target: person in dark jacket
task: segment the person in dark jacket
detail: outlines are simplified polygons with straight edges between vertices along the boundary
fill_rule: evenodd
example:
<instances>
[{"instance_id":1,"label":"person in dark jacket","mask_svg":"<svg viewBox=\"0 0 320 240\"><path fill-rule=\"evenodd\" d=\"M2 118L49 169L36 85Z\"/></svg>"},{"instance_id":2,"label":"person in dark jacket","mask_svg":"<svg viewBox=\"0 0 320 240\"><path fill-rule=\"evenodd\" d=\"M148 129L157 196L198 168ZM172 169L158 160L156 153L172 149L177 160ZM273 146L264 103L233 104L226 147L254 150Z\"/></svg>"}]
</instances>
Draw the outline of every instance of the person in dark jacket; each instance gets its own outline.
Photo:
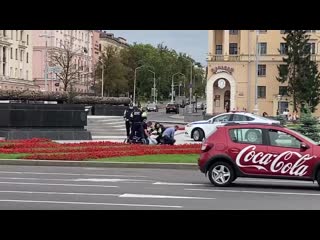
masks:
<instances>
[{"instance_id":1,"label":"person in dark jacket","mask_svg":"<svg viewBox=\"0 0 320 240\"><path fill-rule=\"evenodd\" d=\"M128 107L124 112L124 115L123 115L125 122L126 129L127 139L129 139L130 135L131 124L130 119L131 114L133 111L133 105L131 102Z\"/></svg>"},{"instance_id":2,"label":"person in dark jacket","mask_svg":"<svg viewBox=\"0 0 320 240\"><path fill-rule=\"evenodd\" d=\"M134 107L132 112L130 116L131 126L130 140L132 140L134 136L142 139L144 135L143 130L142 121L143 123L143 115L142 117L143 112L139 109L140 108Z\"/></svg>"},{"instance_id":3,"label":"person in dark jacket","mask_svg":"<svg viewBox=\"0 0 320 240\"><path fill-rule=\"evenodd\" d=\"M158 144L161 142L163 132L164 132L166 128L163 125L158 122L157 121L154 125L153 131L157 132L155 133L157 136L156 140Z\"/></svg>"}]
</instances>

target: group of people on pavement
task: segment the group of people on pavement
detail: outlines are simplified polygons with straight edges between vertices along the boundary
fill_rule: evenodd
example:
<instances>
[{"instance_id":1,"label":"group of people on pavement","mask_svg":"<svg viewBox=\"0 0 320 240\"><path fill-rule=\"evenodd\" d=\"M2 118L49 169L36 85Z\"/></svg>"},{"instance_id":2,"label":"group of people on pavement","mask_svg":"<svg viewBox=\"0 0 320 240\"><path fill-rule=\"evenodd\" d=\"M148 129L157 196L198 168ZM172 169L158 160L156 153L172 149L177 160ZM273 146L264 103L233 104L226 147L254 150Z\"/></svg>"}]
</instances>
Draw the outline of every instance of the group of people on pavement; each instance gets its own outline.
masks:
<instances>
[{"instance_id":1,"label":"group of people on pavement","mask_svg":"<svg viewBox=\"0 0 320 240\"><path fill-rule=\"evenodd\" d=\"M147 121L147 113L142 109L132 104L130 104L128 108L124 111L124 115L123 115L125 122L127 136L126 143L135 143L156 145L157 144L167 144L174 145L175 141L174 136L175 132L179 129L179 126L169 127L164 127L161 123L157 122L153 124L151 121ZM152 135L156 136L156 138L153 138Z\"/></svg>"}]
</instances>

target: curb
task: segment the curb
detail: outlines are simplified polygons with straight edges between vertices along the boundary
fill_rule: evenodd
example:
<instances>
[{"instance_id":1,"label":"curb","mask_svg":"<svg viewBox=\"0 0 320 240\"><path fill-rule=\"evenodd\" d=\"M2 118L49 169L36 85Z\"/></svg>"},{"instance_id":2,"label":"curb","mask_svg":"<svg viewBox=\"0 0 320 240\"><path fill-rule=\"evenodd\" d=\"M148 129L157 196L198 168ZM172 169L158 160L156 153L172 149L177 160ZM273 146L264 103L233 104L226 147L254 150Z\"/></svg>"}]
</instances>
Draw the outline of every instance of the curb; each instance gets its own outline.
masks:
<instances>
[{"instance_id":1,"label":"curb","mask_svg":"<svg viewBox=\"0 0 320 240\"><path fill-rule=\"evenodd\" d=\"M174 163L157 163L133 162L129 163L127 162L123 163L115 162L109 162L87 161L68 161L60 160L62 161L52 160L32 160L10 159L0 159L0 165L9 165L32 166L51 166L74 167L87 167L122 168L145 168L168 169L174 169L193 170L197 170L198 166L196 164L192 164L184 163L186 164Z\"/></svg>"}]
</instances>

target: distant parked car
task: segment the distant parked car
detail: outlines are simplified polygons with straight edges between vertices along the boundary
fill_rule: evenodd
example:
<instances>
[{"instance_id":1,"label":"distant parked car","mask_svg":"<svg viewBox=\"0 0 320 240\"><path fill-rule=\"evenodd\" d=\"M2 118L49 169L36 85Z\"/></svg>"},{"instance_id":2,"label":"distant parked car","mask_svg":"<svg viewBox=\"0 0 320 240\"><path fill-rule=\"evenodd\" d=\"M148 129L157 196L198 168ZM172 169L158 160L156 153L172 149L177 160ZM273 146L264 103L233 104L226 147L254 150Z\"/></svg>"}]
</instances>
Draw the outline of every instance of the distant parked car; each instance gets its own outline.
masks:
<instances>
[{"instance_id":1,"label":"distant parked car","mask_svg":"<svg viewBox=\"0 0 320 240\"><path fill-rule=\"evenodd\" d=\"M177 115L179 112L179 106L178 104L170 103L168 105L167 103L166 109L166 113L175 112Z\"/></svg>"},{"instance_id":2,"label":"distant parked car","mask_svg":"<svg viewBox=\"0 0 320 240\"><path fill-rule=\"evenodd\" d=\"M154 112L158 112L158 106L155 104L148 104L146 107L147 111L149 112L153 111Z\"/></svg>"}]
</instances>

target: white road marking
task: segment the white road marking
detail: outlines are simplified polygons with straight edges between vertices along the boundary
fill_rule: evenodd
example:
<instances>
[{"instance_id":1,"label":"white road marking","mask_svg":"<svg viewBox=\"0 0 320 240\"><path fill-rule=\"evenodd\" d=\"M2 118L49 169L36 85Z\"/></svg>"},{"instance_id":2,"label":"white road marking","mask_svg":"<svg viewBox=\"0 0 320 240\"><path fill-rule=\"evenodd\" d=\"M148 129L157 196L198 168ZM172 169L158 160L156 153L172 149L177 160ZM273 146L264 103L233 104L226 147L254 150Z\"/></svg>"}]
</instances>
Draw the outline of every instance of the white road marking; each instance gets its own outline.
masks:
<instances>
[{"instance_id":1,"label":"white road marking","mask_svg":"<svg viewBox=\"0 0 320 240\"><path fill-rule=\"evenodd\" d=\"M14 177L0 177L0 179L17 180L26 180L45 181L62 181L71 182L76 181L89 182L121 182L132 183L151 182L151 180L130 179L102 179L97 178L87 179L60 179L42 178L32 178Z\"/></svg>"},{"instance_id":2,"label":"white road marking","mask_svg":"<svg viewBox=\"0 0 320 240\"><path fill-rule=\"evenodd\" d=\"M277 192L259 191L255 191L237 190L222 190L215 189L217 190L209 189L185 189L183 190L192 191L204 191L221 192L238 193L243 193L260 194L268 194L285 195L291 195L308 196L320 196L320 194L312 193L308 193L290 192Z\"/></svg>"},{"instance_id":3,"label":"white road marking","mask_svg":"<svg viewBox=\"0 0 320 240\"><path fill-rule=\"evenodd\" d=\"M100 178L102 179L96 178L89 178L87 179L73 179L73 181L80 181L97 182L149 182L152 180L144 180L128 179L104 179Z\"/></svg>"},{"instance_id":4,"label":"white road marking","mask_svg":"<svg viewBox=\"0 0 320 240\"><path fill-rule=\"evenodd\" d=\"M96 193L86 193L68 192L48 192L30 191L0 191L0 193L14 193L31 194L40 194L57 195L75 195L92 196L120 196L120 194L108 194L100 193L102 194Z\"/></svg>"},{"instance_id":5,"label":"white road marking","mask_svg":"<svg viewBox=\"0 0 320 240\"><path fill-rule=\"evenodd\" d=\"M200 199L204 200L213 199L217 199L215 198L198 197L180 196L175 196L157 195L139 194L132 194L126 193L121 195L118 197L129 198L161 198L178 199Z\"/></svg>"},{"instance_id":6,"label":"white road marking","mask_svg":"<svg viewBox=\"0 0 320 240\"><path fill-rule=\"evenodd\" d=\"M11 202L30 203L42 203L59 204L63 204L82 205L95 205L114 206L121 206L134 207L138 207L165 208L182 208L182 206L178 206L162 205L156 205L136 204L126 204L110 203L90 202L75 202L55 201L45 201L27 200L7 199L0 199L0 202Z\"/></svg>"},{"instance_id":7,"label":"white road marking","mask_svg":"<svg viewBox=\"0 0 320 240\"><path fill-rule=\"evenodd\" d=\"M98 185L88 185L72 184L63 184L39 183L34 183L18 182L0 182L0 184L4 184L21 185L37 185L54 186L65 186L82 187L93 187L110 188L118 188L118 186L114 186Z\"/></svg>"},{"instance_id":8,"label":"white road marking","mask_svg":"<svg viewBox=\"0 0 320 240\"><path fill-rule=\"evenodd\" d=\"M156 182L152 184L157 185L166 185L181 186L206 186L206 184L201 184L185 183L178 183L162 182Z\"/></svg>"},{"instance_id":9,"label":"white road marking","mask_svg":"<svg viewBox=\"0 0 320 240\"><path fill-rule=\"evenodd\" d=\"M43 172L23 172L5 171L0 171L0 174L3 173L23 174L31 174L48 175L57 175L74 176L97 176L114 177L132 177L145 178L148 176L144 176L128 175L117 175L101 174L97 174L79 173L63 173L49 172L51 173Z\"/></svg>"}]
</instances>

